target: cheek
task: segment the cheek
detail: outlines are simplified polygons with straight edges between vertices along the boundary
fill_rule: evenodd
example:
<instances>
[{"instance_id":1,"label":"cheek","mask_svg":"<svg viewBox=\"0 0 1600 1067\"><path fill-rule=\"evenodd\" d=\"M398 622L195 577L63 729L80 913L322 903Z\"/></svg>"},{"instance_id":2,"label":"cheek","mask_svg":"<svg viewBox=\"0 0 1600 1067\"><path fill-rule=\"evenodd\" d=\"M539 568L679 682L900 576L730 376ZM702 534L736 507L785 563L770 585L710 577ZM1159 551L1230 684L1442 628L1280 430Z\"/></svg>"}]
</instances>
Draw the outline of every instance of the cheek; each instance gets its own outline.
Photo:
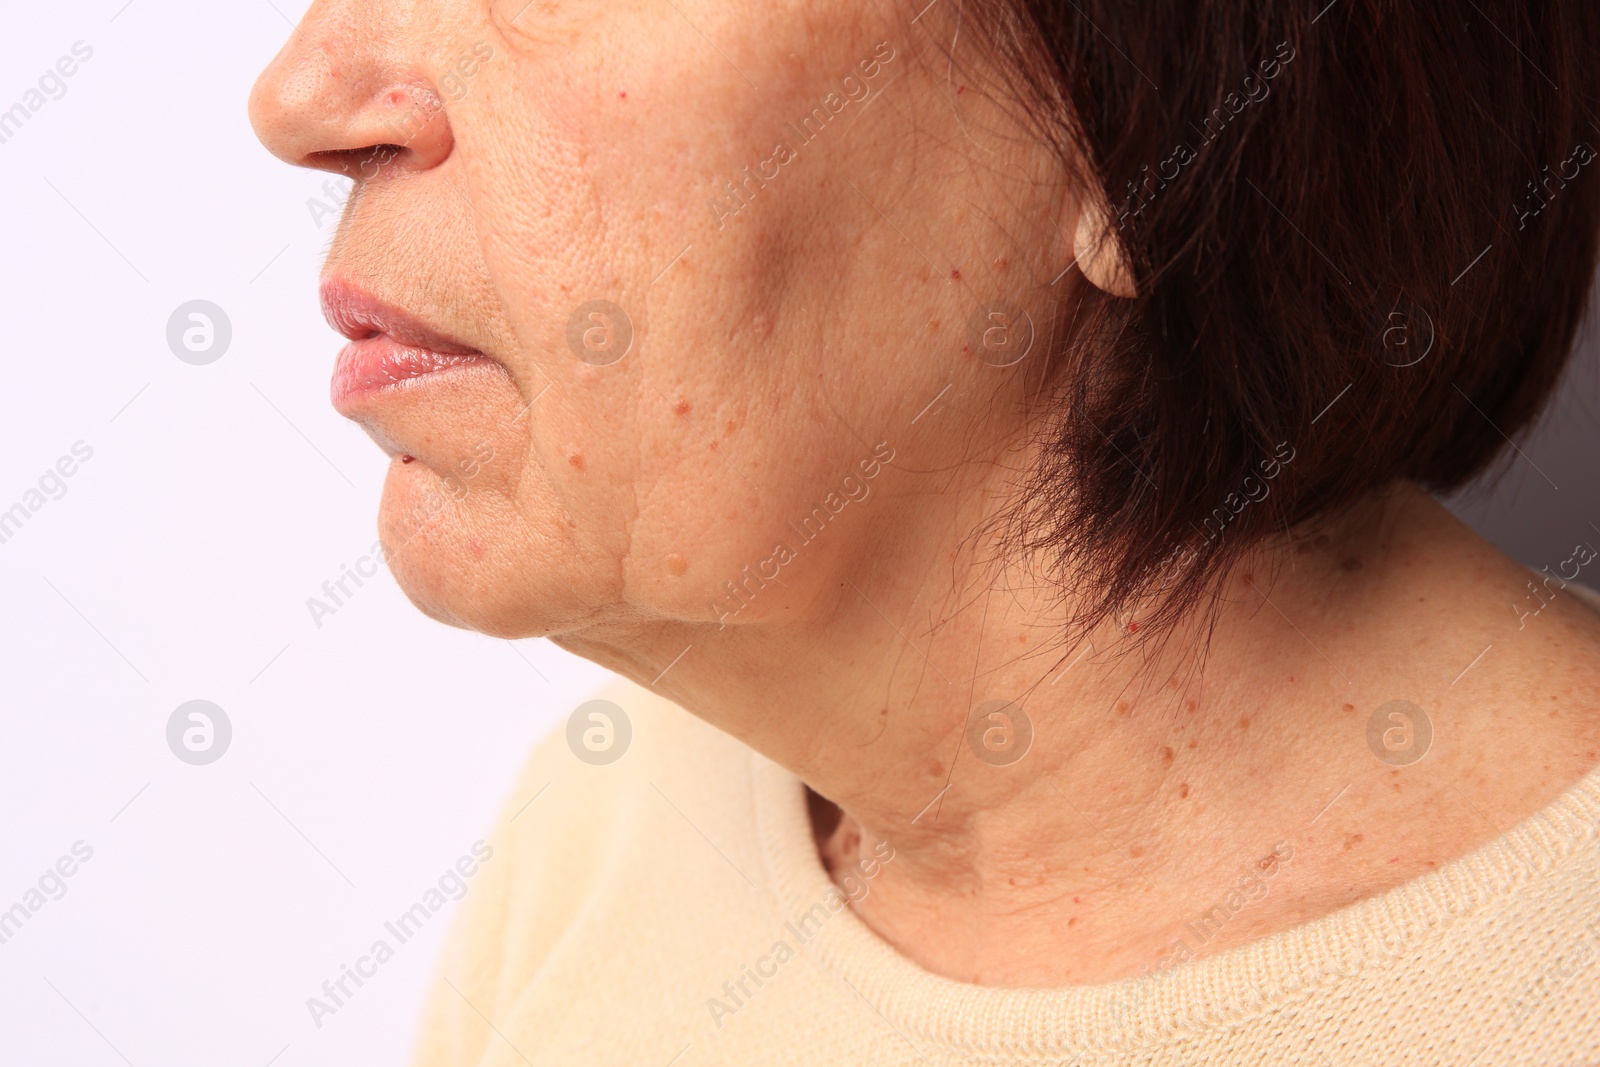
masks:
<instances>
[{"instance_id":1,"label":"cheek","mask_svg":"<svg viewBox=\"0 0 1600 1067\"><path fill-rule=\"evenodd\" d=\"M587 569L607 567L626 596L671 615L706 618L709 599L746 572L759 574L780 543L798 553L780 576L796 598L826 581L880 497L848 504L829 538L801 549L802 525L869 451L845 427L883 427L893 421L871 407L883 392L884 368L840 349L886 352L883 317L850 313L852 287L842 282L866 227L885 229L834 175L849 162L864 128L839 127L796 155L733 223L722 227L706 202L722 185L773 156L788 114L805 115L871 45L801 63L783 57L805 51L785 40L757 46L711 34L763 88L760 94L667 5L645 26L603 26L561 49L543 40L498 49L452 115L490 276L516 342L520 382L538 398L527 420L526 475L510 499L516 514L537 517L540 535L560 533ZM595 325L583 309L602 301L626 320L629 347L615 362L587 359L584 338ZM498 522L469 497L461 522ZM838 323L878 322L842 341ZM473 543L463 539L456 550L469 561Z\"/></svg>"},{"instance_id":2,"label":"cheek","mask_svg":"<svg viewBox=\"0 0 1600 1067\"><path fill-rule=\"evenodd\" d=\"M862 500L850 500L842 488L846 477L859 477L859 461L871 451L792 393L771 393L714 408L696 406L686 415L698 428L650 427L672 443L653 450L641 462L639 510L630 532L623 582L634 605L670 617L712 621L732 613L743 624L791 615L838 584L838 575L867 550L874 534L895 521L893 498L876 492ZM872 483L875 489L889 481L886 467Z\"/></svg>"}]
</instances>

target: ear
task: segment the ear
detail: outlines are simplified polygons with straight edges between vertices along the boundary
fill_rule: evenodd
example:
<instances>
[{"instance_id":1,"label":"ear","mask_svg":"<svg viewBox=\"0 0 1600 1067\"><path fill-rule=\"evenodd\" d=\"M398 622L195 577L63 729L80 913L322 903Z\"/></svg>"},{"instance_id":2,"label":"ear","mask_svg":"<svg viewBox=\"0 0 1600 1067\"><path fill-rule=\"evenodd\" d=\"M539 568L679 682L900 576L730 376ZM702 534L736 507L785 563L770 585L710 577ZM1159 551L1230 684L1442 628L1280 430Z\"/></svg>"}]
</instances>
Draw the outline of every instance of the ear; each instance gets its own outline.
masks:
<instances>
[{"instance_id":1,"label":"ear","mask_svg":"<svg viewBox=\"0 0 1600 1067\"><path fill-rule=\"evenodd\" d=\"M1134 298L1138 294L1130 264L1110 229L1108 216L1091 196L1081 201L1074 241L1074 253L1077 264L1087 281L1114 297Z\"/></svg>"}]
</instances>

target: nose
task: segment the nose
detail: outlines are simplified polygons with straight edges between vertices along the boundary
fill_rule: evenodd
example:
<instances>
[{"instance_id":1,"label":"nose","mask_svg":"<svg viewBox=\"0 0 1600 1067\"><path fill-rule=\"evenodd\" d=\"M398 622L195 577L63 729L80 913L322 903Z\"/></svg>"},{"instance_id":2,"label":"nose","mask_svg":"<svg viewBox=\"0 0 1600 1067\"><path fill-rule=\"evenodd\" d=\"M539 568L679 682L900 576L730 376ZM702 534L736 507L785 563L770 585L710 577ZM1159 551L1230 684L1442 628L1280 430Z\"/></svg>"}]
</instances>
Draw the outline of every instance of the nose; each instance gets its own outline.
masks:
<instances>
[{"instance_id":1,"label":"nose","mask_svg":"<svg viewBox=\"0 0 1600 1067\"><path fill-rule=\"evenodd\" d=\"M281 51L258 78L249 100L250 120L259 139L273 154L294 165L340 173L356 179L374 179L384 168L418 172L439 165L450 155L454 143L449 121L424 60L425 48L407 49L407 27L394 23L386 12L400 6L364 0L317 0Z\"/></svg>"}]
</instances>

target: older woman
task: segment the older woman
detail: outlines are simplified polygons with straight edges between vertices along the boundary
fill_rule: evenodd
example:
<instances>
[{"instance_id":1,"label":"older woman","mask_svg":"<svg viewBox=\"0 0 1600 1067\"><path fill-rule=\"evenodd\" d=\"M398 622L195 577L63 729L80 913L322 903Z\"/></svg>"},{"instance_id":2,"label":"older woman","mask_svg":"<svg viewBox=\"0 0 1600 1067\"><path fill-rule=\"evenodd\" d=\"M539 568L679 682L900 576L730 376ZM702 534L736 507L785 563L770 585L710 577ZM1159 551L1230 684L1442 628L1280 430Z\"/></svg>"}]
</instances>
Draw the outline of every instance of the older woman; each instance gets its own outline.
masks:
<instances>
[{"instance_id":1,"label":"older woman","mask_svg":"<svg viewBox=\"0 0 1600 1067\"><path fill-rule=\"evenodd\" d=\"M1600 16L1587 0L1487 0L1445 5L1000 0L866 3L680 0L319 0L255 88L251 117L278 157L356 180L322 283L327 317L350 340L334 367L333 401L391 456L379 527L394 576L431 617L499 636L543 635L633 680L587 706L533 756L477 874L421 1036L418 1064L1580 1064L1600 1060L1599 620L1582 601L1600 530L1571 530L1572 553L1531 575L1467 530L1430 496L1483 472L1541 407L1568 356L1592 273L1600 195L1592 161Z\"/></svg>"}]
</instances>

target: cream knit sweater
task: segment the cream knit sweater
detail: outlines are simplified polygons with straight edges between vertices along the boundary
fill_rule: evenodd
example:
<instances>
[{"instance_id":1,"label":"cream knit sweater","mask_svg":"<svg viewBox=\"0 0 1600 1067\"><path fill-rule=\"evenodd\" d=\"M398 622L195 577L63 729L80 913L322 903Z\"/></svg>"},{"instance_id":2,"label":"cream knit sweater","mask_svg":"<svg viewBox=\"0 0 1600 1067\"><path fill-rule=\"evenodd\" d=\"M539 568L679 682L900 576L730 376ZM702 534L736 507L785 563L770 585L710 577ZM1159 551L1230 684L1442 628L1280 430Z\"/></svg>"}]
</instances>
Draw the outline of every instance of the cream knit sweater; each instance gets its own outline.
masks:
<instances>
[{"instance_id":1,"label":"cream knit sweater","mask_svg":"<svg viewBox=\"0 0 1600 1067\"><path fill-rule=\"evenodd\" d=\"M999 1065L1425 1065L1597 1065L1600 1052L1600 771L1546 809L1474 853L1391 891L1296 928L1139 979L1090 987L1020 991L967 985L926 973L871 933L844 901L817 858L801 782L736 741L648 691L622 684L606 693L632 720L631 746L617 762L595 767L576 759L562 730L537 748L490 839L495 852L472 883L430 998L415 1061L416 1067L599 1067ZM870 863L857 884L866 892L879 867Z\"/></svg>"}]
</instances>

